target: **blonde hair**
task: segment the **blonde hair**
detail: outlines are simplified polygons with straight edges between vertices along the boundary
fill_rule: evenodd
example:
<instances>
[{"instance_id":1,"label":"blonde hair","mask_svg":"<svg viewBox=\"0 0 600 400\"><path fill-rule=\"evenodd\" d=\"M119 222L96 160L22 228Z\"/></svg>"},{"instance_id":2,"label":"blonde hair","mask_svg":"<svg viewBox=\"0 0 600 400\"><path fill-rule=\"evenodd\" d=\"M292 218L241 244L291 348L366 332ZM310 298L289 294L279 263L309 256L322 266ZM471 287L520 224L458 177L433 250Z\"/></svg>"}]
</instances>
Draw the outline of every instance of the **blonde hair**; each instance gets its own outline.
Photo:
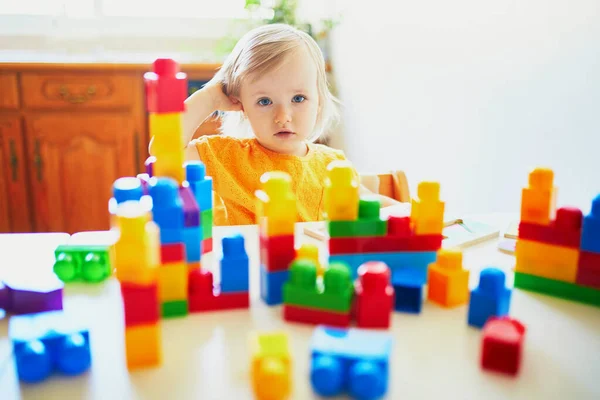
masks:
<instances>
[{"instance_id":1,"label":"blonde hair","mask_svg":"<svg viewBox=\"0 0 600 400\"><path fill-rule=\"evenodd\" d=\"M286 57L301 46L305 46L317 67L317 85L320 105L314 131L307 140L314 142L335 122L339 120L338 101L329 90L327 79L325 63L321 50L313 38L304 32L285 24L267 24L254 29L245 34L238 42L213 79L217 82L222 84L224 93L229 96L240 96L242 82L252 76L259 76L279 66ZM228 135L243 137L254 137L251 126L242 112L225 112L222 116L221 132Z\"/></svg>"}]
</instances>

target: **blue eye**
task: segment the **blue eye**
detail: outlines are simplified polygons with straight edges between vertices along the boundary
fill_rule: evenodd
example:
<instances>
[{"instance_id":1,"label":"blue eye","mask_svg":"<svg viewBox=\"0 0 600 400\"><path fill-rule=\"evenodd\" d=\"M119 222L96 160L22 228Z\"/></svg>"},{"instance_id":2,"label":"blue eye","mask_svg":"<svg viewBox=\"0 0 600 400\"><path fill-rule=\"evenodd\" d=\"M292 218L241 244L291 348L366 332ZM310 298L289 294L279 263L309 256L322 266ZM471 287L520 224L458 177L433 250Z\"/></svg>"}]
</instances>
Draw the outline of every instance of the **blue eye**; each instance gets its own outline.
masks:
<instances>
[{"instance_id":1,"label":"blue eye","mask_svg":"<svg viewBox=\"0 0 600 400\"><path fill-rule=\"evenodd\" d=\"M292 101L296 103L300 103L307 99L306 98L306 97L302 95L297 95L293 97Z\"/></svg>"},{"instance_id":2,"label":"blue eye","mask_svg":"<svg viewBox=\"0 0 600 400\"><path fill-rule=\"evenodd\" d=\"M267 106L271 104L272 104L271 100L267 98L260 98L257 103L262 106Z\"/></svg>"}]
</instances>

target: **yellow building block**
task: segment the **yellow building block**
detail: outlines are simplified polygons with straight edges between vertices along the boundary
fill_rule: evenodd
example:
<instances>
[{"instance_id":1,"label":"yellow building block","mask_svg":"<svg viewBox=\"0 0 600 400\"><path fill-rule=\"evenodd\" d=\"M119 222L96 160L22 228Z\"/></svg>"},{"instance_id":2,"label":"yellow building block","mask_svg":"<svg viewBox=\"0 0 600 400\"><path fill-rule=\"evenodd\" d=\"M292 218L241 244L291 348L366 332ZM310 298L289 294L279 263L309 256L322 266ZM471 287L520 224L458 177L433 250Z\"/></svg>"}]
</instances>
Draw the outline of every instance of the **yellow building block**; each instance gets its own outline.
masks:
<instances>
[{"instance_id":1,"label":"yellow building block","mask_svg":"<svg viewBox=\"0 0 600 400\"><path fill-rule=\"evenodd\" d=\"M288 335L282 332L274 332L270 333L255 333L250 336L251 366L251 377L254 393L258 400L282 400L288 398L291 392L291 358L289 348Z\"/></svg>"},{"instance_id":2,"label":"yellow building block","mask_svg":"<svg viewBox=\"0 0 600 400\"><path fill-rule=\"evenodd\" d=\"M515 254L516 260L515 271L546 278L574 283L576 280L579 256L579 250L575 248L571 248L527 240L521 239L517 239Z\"/></svg>"},{"instance_id":3,"label":"yellow building block","mask_svg":"<svg viewBox=\"0 0 600 400\"><path fill-rule=\"evenodd\" d=\"M528 187L522 189L521 213L520 221L544 225L549 225L550 221L554 218L556 210L557 189L553 186L554 174L552 170L547 168L535 168L529 175L529 183Z\"/></svg>"},{"instance_id":4,"label":"yellow building block","mask_svg":"<svg viewBox=\"0 0 600 400\"><path fill-rule=\"evenodd\" d=\"M256 208L257 222L263 235L271 236L293 234L297 218L297 208L296 199L291 188L291 179L290 175L284 172L276 171L264 173L261 177L261 189L256 191Z\"/></svg>"},{"instance_id":5,"label":"yellow building block","mask_svg":"<svg viewBox=\"0 0 600 400\"><path fill-rule=\"evenodd\" d=\"M445 203L440 200L440 185L436 182L429 182L425 181L420 183L417 190L418 199L412 199L411 210L411 222L414 233L418 235L441 234L443 229L444 221L443 223Z\"/></svg>"},{"instance_id":6,"label":"yellow building block","mask_svg":"<svg viewBox=\"0 0 600 400\"><path fill-rule=\"evenodd\" d=\"M184 262L175 262L161 265L158 269L158 274L159 298L161 302L180 300L185 300L188 296L188 265Z\"/></svg>"},{"instance_id":7,"label":"yellow building block","mask_svg":"<svg viewBox=\"0 0 600 400\"><path fill-rule=\"evenodd\" d=\"M320 277L324 272L324 266L320 263L319 254L319 249L316 245L308 243L303 243L301 247L296 250L296 259L308 259L312 261L316 264L317 268L317 273Z\"/></svg>"},{"instance_id":8,"label":"yellow building block","mask_svg":"<svg viewBox=\"0 0 600 400\"><path fill-rule=\"evenodd\" d=\"M428 299L433 302L446 307L452 307L467 303L469 299L469 271L464 269L462 265L462 253L460 249L442 249L438 252L436 262L429 265L428 272Z\"/></svg>"},{"instance_id":9,"label":"yellow building block","mask_svg":"<svg viewBox=\"0 0 600 400\"><path fill-rule=\"evenodd\" d=\"M150 136L154 138L153 142L153 146L159 144L169 146L173 143L180 144L179 149L183 149L182 138L182 117L183 113L177 112L179 113L149 113L149 130ZM157 150L154 146L153 150Z\"/></svg>"},{"instance_id":10,"label":"yellow building block","mask_svg":"<svg viewBox=\"0 0 600 400\"><path fill-rule=\"evenodd\" d=\"M184 153L182 148L181 151L162 154L159 152L155 154L156 160L153 165L153 176L160 177L170 177L177 181L180 185L185 179L185 170L183 166L184 160Z\"/></svg>"},{"instance_id":11,"label":"yellow building block","mask_svg":"<svg viewBox=\"0 0 600 400\"><path fill-rule=\"evenodd\" d=\"M328 174L325 183L324 202L325 200L325 216L328 221L354 220L358 220L359 194L359 184L350 161L339 160L331 162L328 166L327 171Z\"/></svg>"},{"instance_id":12,"label":"yellow building block","mask_svg":"<svg viewBox=\"0 0 600 400\"><path fill-rule=\"evenodd\" d=\"M138 202L127 202L120 205L117 214L117 228L119 232L119 237L114 246L114 256L116 275L118 281L146 285L157 281L157 271L160 260L160 241L159 228L154 222L149 220L149 213Z\"/></svg>"},{"instance_id":13,"label":"yellow building block","mask_svg":"<svg viewBox=\"0 0 600 400\"><path fill-rule=\"evenodd\" d=\"M161 328L161 324L152 324L150 325L142 325L130 326L125 328L125 340L126 360L128 369L134 369L157 366L162 363L162 351Z\"/></svg>"}]
</instances>

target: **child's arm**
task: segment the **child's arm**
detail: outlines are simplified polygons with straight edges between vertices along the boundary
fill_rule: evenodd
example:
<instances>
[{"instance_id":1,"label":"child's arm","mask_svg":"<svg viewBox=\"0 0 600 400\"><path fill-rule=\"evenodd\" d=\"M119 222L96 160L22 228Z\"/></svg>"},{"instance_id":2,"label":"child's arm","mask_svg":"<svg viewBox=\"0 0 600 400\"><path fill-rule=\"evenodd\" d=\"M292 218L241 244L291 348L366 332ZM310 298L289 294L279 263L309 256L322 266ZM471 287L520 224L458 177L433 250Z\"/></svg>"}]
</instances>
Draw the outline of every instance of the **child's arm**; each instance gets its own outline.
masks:
<instances>
[{"instance_id":1,"label":"child's arm","mask_svg":"<svg viewBox=\"0 0 600 400\"><path fill-rule=\"evenodd\" d=\"M381 205L382 208L397 205L402 203L392 198L370 191L369 189L362 185L360 185L360 190L359 194L362 196L363 195L368 195L376 198L380 201Z\"/></svg>"}]
</instances>

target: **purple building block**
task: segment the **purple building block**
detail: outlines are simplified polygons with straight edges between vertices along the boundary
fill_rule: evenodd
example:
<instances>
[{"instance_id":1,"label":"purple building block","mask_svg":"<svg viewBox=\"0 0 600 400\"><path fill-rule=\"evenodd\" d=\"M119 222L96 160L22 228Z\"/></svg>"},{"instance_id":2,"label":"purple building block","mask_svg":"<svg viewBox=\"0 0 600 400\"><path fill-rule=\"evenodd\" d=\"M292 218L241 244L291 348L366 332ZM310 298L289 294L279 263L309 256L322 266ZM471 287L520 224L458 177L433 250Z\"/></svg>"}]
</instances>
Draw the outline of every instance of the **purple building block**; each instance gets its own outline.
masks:
<instances>
[{"instance_id":1,"label":"purple building block","mask_svg":"<svg viewBox=\"0 0 600 400\"><path fill-rule=\"evenodd\" d=\"M153 165L156 160L156 157L152 156L149 156L146 160L145 162L146 172L150 178L151 177L153 176Z\"/></svg>"},{"instance_id":2,"label":"purple building block","mask_svg":"<svg viewBox=\"0 0 600 400\"><path fill-rule=\"evenodd\" d=\"M8 298L6 312L13 314L25 314L59 310L63 310L63 290L64 284L54 274L23 274L13 277L5 278L3 282L6 287Z\"/></svg>"},{"instance_id":3,"label":"purple building block","mask_svg":"<svg viewBox=\"0 0 600 400\"><path fill-rule=\"evenodd\" d=\"M183 203L184 217L184 227L196 227L200 226L200 213L198 205L195 197L188 183L185 181L179 189L179 194L181 198Z\"/></svg>"},{"instance_id":4,"label":"purple building block","mask_svg":"<svg viewBox=\"0 0 600 400\"><path fill-rule=\"evenodd\" d=\"M9 294L9 290L4 283L0 281L0 309L8 310L9 306L9 301L10 299Z\"/></svg>"}]
</instances>

